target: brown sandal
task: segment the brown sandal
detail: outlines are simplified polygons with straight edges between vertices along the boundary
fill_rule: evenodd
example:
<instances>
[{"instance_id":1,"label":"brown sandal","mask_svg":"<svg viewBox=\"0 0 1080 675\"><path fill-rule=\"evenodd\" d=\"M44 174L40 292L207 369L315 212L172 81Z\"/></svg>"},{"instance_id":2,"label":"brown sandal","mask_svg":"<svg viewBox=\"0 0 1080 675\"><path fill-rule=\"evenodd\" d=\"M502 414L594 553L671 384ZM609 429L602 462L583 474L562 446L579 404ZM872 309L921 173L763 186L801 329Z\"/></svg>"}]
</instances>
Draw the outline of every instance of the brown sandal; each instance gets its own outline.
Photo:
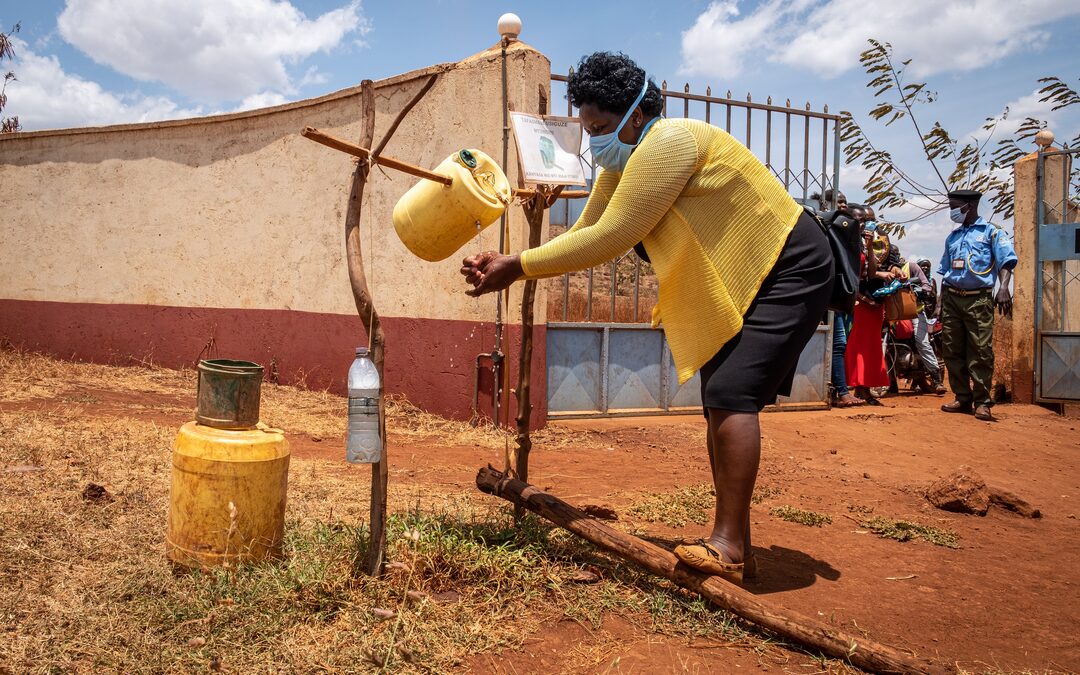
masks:
<instances>
[{"instance_id":1,"label":"brown sandal","mask_svg":"<svg viewBox=\"0 0 1080 675\"><path fill-rule=\"evenodd\" d=\"M745 567L744 563L733 563L725 561L722 554L716 547L704 540L700 540L696 544L681 544L674 549L674 553L680 561L698 570L724 579L737 585L742 586Z\"/></svg>"}]
</instances>

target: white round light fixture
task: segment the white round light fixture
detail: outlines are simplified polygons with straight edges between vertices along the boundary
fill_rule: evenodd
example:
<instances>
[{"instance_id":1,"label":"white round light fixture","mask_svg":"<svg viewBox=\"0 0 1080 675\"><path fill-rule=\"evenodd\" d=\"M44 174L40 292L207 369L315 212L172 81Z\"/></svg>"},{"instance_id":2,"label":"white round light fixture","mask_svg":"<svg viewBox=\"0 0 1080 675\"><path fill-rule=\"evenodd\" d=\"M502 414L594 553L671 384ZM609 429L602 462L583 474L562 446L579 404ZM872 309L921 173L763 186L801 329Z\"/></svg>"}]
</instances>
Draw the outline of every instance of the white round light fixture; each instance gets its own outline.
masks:
<instances>
[{"instance_id":1,"label":"white round light fixture","mask_svg":"<svg viewBox=\"0 0 1080 675\"><path fill-rule=\"evenodd\" d=\"M498 19L498 31L500 36L512 40L517 39L521 32L522 22L519 16L513 13L505 13Z\"/></svg>"}]
</instances>

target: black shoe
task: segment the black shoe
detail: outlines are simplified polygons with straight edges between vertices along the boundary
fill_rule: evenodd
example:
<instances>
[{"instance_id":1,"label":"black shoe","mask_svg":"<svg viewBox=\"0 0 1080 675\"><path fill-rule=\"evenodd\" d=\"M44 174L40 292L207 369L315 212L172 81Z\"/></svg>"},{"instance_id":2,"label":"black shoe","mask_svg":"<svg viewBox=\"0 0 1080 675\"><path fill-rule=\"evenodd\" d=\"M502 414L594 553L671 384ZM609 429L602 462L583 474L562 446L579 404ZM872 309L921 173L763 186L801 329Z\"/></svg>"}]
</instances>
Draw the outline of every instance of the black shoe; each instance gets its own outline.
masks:
<instances>
[{"instance_id":1,"label":"black shoe","mask_svg":"<svg viewBox=\"0 0 1080 675\"><path fill-rule=\"evenodd\" d=\"M956 413L971 414L973 410L971 402L963 402L956 400L952 402L941 406L941 411L949 413Z\"/></svg>"},{"instance_id":2,"label":"black shoe","mask_svg":"<svg viewBox=\"0 0 1080 675\"><path fill-rule=\"evenodd\" d=\"M994 421L990 406L986 404L981 404L974 410L974 417L979 420L986 421Z\"/></svg>"}]
</instances>

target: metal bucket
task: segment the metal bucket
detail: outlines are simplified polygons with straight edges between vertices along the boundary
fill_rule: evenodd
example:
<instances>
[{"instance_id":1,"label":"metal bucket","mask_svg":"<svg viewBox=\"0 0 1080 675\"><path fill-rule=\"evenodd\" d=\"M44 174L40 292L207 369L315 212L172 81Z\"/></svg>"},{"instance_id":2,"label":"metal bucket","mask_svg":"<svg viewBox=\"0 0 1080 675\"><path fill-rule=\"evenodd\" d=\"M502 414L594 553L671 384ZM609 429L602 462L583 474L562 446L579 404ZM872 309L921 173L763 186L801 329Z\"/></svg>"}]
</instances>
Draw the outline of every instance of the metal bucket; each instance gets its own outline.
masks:
<instances>
[{"instance_id":1,"label":"metal bucket","mask_svg":"<svg viewBox=\"0 0 1080 675\"><path fill-rule=\"evenodd\" d=\"M196 421L200 424L221 429L254 429L259 421L260 395L263 367L253 362L223 359L200 360L198 367L198 380Z\"/></svg>"}]
</instances>

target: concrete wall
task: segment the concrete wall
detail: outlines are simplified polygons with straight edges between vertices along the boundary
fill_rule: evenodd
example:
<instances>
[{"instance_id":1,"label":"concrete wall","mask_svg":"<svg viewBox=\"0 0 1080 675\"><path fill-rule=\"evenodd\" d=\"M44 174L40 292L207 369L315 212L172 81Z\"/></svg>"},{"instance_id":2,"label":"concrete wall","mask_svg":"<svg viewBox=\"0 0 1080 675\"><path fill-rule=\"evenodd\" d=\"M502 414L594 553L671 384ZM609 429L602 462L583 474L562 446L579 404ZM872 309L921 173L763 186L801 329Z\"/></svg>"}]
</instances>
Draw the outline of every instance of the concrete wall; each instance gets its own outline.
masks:
<instances>
[{"instance_id":1,"label":"concrete wall","mask_svg":"<svg viewBox=\"0 0 1080 675\"><path fill-rule=\"evenodd\" d=\"M275 368L281 380L342 391L353 347L366 341L353 304L344 257L343 228L352 158L298 136L305 125L351 140L358 138L361 112L358 86L319 98L245 113L160 123L24 133L0 137L0 184L3 188L5 235L0 252L0 337L27 348L98 361L150 360L166 366L190 365L205 355L252 359ZM457 417L469 416L475 355L494 346L495 297L468 299L458 270L463 254L499 246L497 223L445 262L428 264L409 253L396 237L391 221L392 206L416 179L375 168L367 185L361 228L367 274L387 332L387 389L404 393L424 408ZM498 49L491 49L455 64L441 65L376 82L376 141L431 73L440 74L436 84L398 129L384 154L430 168L461 147L479 148L500 160L502 143L501 70ZM541 92L549 92L550 63L543 55L518 42L508 56L510 109L536 112ZM538 297L534 401L544 417L544 297ZM509 210L510 247L519 251L527 235L520 207ZM508 176L518 184L517 160L511 138ZM521 323L516 296L506 314L511 324ZM516 358L516 340L503 348Z\"/></svg>"}]
</instances>

